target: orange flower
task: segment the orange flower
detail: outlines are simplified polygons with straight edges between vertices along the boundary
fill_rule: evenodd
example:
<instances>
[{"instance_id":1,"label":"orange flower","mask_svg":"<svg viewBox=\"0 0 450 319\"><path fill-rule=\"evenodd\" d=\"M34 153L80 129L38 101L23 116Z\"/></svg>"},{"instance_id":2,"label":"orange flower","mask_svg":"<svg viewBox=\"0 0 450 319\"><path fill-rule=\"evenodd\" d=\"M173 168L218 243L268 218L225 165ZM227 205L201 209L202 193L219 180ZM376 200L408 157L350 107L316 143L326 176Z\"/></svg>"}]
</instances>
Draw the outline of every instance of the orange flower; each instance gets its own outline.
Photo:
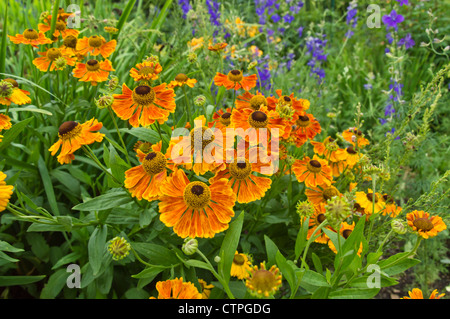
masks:
<instances>
[{"instance_id":1,"label":"orange flower","mask_svg":"<svg viewBox=\"0 0 450 319\"><path fill-rule=\"evenodd\" d=\"M12 126L10 117L4 114L0 114L0 131L5 130L7 130L11 128Z\"/></svg>"},{"instance_id":2,"label":"orange flower","mask_svg":"<svg viewBox=\"0 0 450 319\"><path fill-rule=\"evenodd\" d=\"M216 128L208 128L206 125L206 119L203 115L194 119L194 128L190 130L189 136L184 136L172 137L167 152L171 154L172 159L177 166L182 166L189 170L193 170L195 174L202 175L208 172L214 173L218 170L225 169L224 140L222 132ZM222 135L221 138L215 139L216 134Z\"/></svg>"},{"instance_id":3,"label":"orange flower","mask_svg":"<svg viewBox=\"0 0 450 319\"><path fill-rule=\"evenodd\" d=\"M40 32L38 33L36 30L32 29L27 29L22 33L24 34L16 34L16 36L13 36L7 35L14 44L27 44L31 45L37 49L38 45L49 44L53 42L50 39L46 38L44 33Z\"/></svg>"},{"instance_id":4,"label":"orange flower","mask_svg":"<svg viewBox=\"0 0 450 319\"><path fill-rule=\"evenodd\" d=\"M390 195L386 194L385 193L382 197L382 199L385 203L385 208L382 213L383 216L388 215L393 218L394 218L401 213L402 209L400 206L397 206L394 200Z\"/></svg>"},{"instance_id":5,"label":"orange flower","mask_svg":"<svg viewBox=\"0 0 450 319\"><path fill-rule=\"evenodd\" d=\"M7 185L5 181L5 180L7 176L6 174L0 171L0 212L5 210L9 202L10 198L13 193L13 188L15 188L11 185Z\"/></svg>"},{"instance_id":6,"label":"orange flower","mask_svg":"<svg viewBox=\"0 0 450 319\"><path fill-rule=\"evenodd\" d=\"M67 24L64 20L60 19L59 18L56 22L55 30L53 34L53 36L55 40L61 35L63 39L64 38L70 35L76 37L78 37L79 33L79 31L75 29L67 28ZM51 29L51 15L50 15L45 19L42 21L45 23L42 23L38 24L38 27L39 31L44 33L50 31Z\"/></svg>"},{"instance_id":7,"label":"orange flower","mask_svg":"<svg viewBox=\"0 0 450 319\"><path fill-rule=\"evenodd\" d=\"M119 117L123 120L128 120L133 127L144 126L144 127L153 124L156 120L161 124L167 121L169 114L174 112L176 107L175 100L175 95L173 89L166 89L166 83L153 87L146 85L139 85L133 90L129 89L124 83L122 87L122 94L113 94L114 100L112 108L117 115Z\"/></svg>"},{"instance_id":8,"label":"orange flower","mask_svg":"<svg viewBox=\"0 0 450 319\"><path fill-rule=\"evenodd\" d=\"M322 204L325 205L329 199L333 198L335 196L342 196L342 195L337 188L331 185L328 186L324 185L323 186L313 187L310 189L307 188L305 191L305 194L310 202L315 206L318 206Z\"/></svg>"},{"instance_id":9,"label":"orange flower","mask_svg":"<svg viewBox=\"0 0 450 319\"><path fill-rule=\"evenodd\" d=\"M305 143L308 139L312 140L316 135L321 133L321 128L320 123L316 120L312 114L306 114L302 115L294 115L295 119L295 127L291 133L291 137L293 137L297 147L299 147Z\"/></svg>"},{"instance_id":10,"label":"orange flower","mask_svg":"<svg viewBox=\"0 0 450 319\"><path fill-rule=\"evenodd\" d=\"M277 108L277 106L287 106L291 108L300 114L304 112L309 109L310 105L309 101L305 99L297 99L292 92L290 95L284 95L282 94L282 90L276 90L276 94L278 95L278 98L272 96L267 98L268 106L269 109L273 110Z\"/></svg>"},{"instance_id":11,"label":"orange flower","mask_svg":"<svg viewBox=\"0 0 450 319\"><path fill-rule=\"evenodd\" d=\"M85 57L77 51L76 48L78 40L78 38L72 35L68 35L63 39L63 43L59 49L63 55L74 56L80 61Z\"/></svg>"},{"instance_id":12,"label":"orange flower","mask_svg":"<svg viewBox=\"0 0 450 319\"><path fill-rule=\"evenodd\" d=\"M175 278L175 279L157 282L156 287L158 294L158 298L151 297L148 299L202 299L202 294L198 290L193 283L189 282L183 282L183 278Z\"/></svg>"},{"instance_id":13,"label":"orange flower","mask_svg":"<svg viewBox=\"0 0 450 319\"><path fill-rule=\"evenodd\" d=\"M168 85L169 88L173 88L178 86L181 87L184 85L186 85L192 88L194 87L195 83L197 83L197 81L198 80L189 78L184 74L180 73L175 77L174 81L171 81Z\"/></svg>"},{"instance_id":14,"label":"orange flower","mask_svg":"<svg viewBox=\"0 0 450 319\"><path fill-rule=\"evenodd\" d=\"M78 40L76 49L80 54L85 55L89 53L94 56L101 54L103 58L107 58L113 53L115 49L117 44L117 40L112 40L108 42L101 36L94 35L88 38L84 37Z\"/></svg>"},{"instance_id":15,"label":"orange flower","mask_svg":"<svg viewBox=\"0 0 450 319\"><path fill-rule=\"evenodd\" d=\"M13 79L9 78L2 80L11 83L13 87L12 94L8 97L0 97L0 104L9 106L12 102L13 103L17 105L22 105L31 103L30 92L20 89L17 81Z\"/></svg>"},{"instance_id":16,"label":"orange flower","mask_svg":"<svg viewBox=\"0 0 450 319\"><path fill-rule=\"evenodd\" d=\"M337 177L344 171L346 162L345 161L349 155L345 149L340 149L338 145L337 146L337 141L330 137L328 137L322 142L311 141L311 143L314 147L314 151L315 153L328 159L328 163L332 169L334 177Z\"/></svg>"},{"instance_id":17,"label":"orange flower","mask_svg":"<svg viewBox=\"0 0 450 319\"><path fill-rule=\"evenodd\" d=\"M195 51L196 50L203 47L204 41L203 37L199 38L194 38L190 41L187 43L190 48Z\"/></svg>"},{"instance_id":18,"label":"orange flower","mask_svg":"<svg viewBox=\"0 0 450 319\"><path fill-rule=\"evenodd\" d=\"M227 108L225 111L221 109L213 114L212 120L209 124L208 122L208 127L210 128L214 127L218 129L222 130L222 132L225 132L226 128L230 127L231 121L231 112L232 112L231 108Z\"/></svg>"},{"instance_id":19,"label":"orange flower","mask_svg":"<svg viewBox=\"0 0 450 319\"><path fill-rule=\"evenodd\" d=\"M262 106L256 111L250 108L234 109L231 116L231 127L244 130L248 134L245 134L245 140L257 144L262 143L264 136L260 136L260 134L268 134L266 138L268 142L273 135L273 129L278 129L278 135L283 137L285 126L285 121L279 117L277 112L268 110L266 107ZM258 129L267 129L267 131L260 130ZM254 131L250 129L255 129Z\"/></svg>"},{"instance_id":20,"label":"orange flower","mask_svg":"<svg viewBox=\"0 0 450 319\"><path fill-rule=\"evenodd\" d=\"M237 201L240 203L249 203L261 199L270 188L272 182L271 178L253 175L256 173L262 173L261 166L266 166L260 162L253 163L255 162L250 159L246 158L242 158L238 160L236 156L234 161L228 164L225 170L218 171L214 177L208 181L211 183L220 179L225 178L229 180L229 185L232 187L233 191L237 196Z\"/></svg>"},{"instance_id":21,"label":"orange flower","mask_svg":"<svg viewBox=\"0 0 450 319\"><path fill-rule=\"evenodd\" d=\"M414 288L413 287L412 291L408 291L408 293L409 297L406 296L401 298L402 299L424 299L423 292L420 290L422 289ZM429 298L430 299L439 299L445 296L445 293L439 294L438 293L437 289L433 290Z\"/></svg>"},{"instance_id":22,"label":"orange flower","mask_svg":"<svg viewBox=\"0 0 450 319\"><path fill-rule=\"evenodd\" d=\"M349 237L354 229L355 225L354 221L351 225L346 222L343 222L341 225L340 231L340 235L346 239ZM328 243L329 248L335 253L337 253L336 247L335 246L331 240L329 240ZM357 254L360 257L363 250L363 246L361 241Z\"/></svg>"},{"instance_id":23,"label":"orange flower","mask_svg":"<svg viewBox=\"0 0 450 319\"><path fill-rule=\"evenodd\" d=\"M413 212L407 214L406 217L408 225L416 232L425 239L436 236L438 233L446 229L447 227L440 216L432 216L427 212L414 210Z\"/></svg>"},{"instance_id":24,"label":"orange flower","mask_svg":"<svg viewBox=\"0 0 450 319\"><path fill-rule=\"evenodd\" d=\"M365 138L363 133L355 127L353 127L346 130L342 133L342 137L348 142L352 144L354 147L357 143L357 148L361 148L371 143Z\"/></svg>"},{"instance_id":25,"label":"orange flower","mask_svg":"<svg viewBox=\"0 0 450 319\"><path fill-rule=\"evenodd\" d=\"M356 201L365 212L367 216L368 217L374 213L381 213L381 212L384 208L386 204L383 200L383 197L378 193L373 194L373 193L372 189L368 189L368 193L362 192L356 192Z\"/></svg>"},{"instance_id":26,"label":"orange flower","mask_svg":"<svg viewBox=\"0 0 450 319\"><path fill-rule=\"evenodd\" d=\"M217 43L212 45L212 44L208 46L208 50L216 52L219 51L221 51L229 44L225 43Z\"/></svg>"},{"instance_id":27,"label":"orange flower","mask_svg":"<svg viewBox=\"0 0 450 319\"><path fill-rule=\"evenodd\" d=\"M316 206L314 206L314 211L313 215L309 217L309 222L308 227L309 227L307 235L307 239L309 240L316 229L321 223L325 221L326 217L325 213L326 213L325 205L320 204L322 205ZM319 237L314 241L321 244L326 244L329 240L329 238L321 228L318 232L316 232L315 236L319 235ZM306 221L306 217L303 221L303 222ZM330 229L330 226L326 228Z\"/></svg>"},{"instance_id":28,"label":"orange flower","mask_svg":"<svg viewBox=\"0 0 450 319\"><path fill-rule=\"evenodd\" d=\"M170 164L167 154L166 155L161 152L161 149L162 141L152 146L150 152L145 153L138 149L137 148L137 153L139 160L142 164L125 171L125 179L124 186L128 189L132 196L140 200L143 198L148 201L157 200L162 195L160 187L167 177L167 169Z\"/></svg>"},{"instance_id":29,"label":"orange flower","mask_svg":"<svg viewBox=\"0 0 450 319\"><path fill-rule=\"evenodd\" d=\"M84 145L89 145L95 142L100 142L103 140L104 134L96 132L102 128L102 124L95 119L93 117L92 119L82 124L74 121L66 121L60 126L58 134L59 138L57 142L52 145L49 149L53 157L61 147L60 153L57 158L60 164L69 164L74 158L74 152L81 148Z\"/></svg>"},{"instance_id":30,"label":"orange flower","mask_svg":"<svg viewBox=\"0 0 450 319\"><path fill-rule=\"evenodd\" d=\"M148 61L145 61L136 65L136 68L132 68L130 71L130 76L136 81L148 81L155 80L159 78L159 73L162 72L162 67L159 63L155 62Z\"/></svg>"},{"instance_id":31,"label":"orange flower","mask_svg":"<svg viewBox=\"0 0 450 319\"><path fill-rule=\"evenodd\" d=\"M360 160L362 157L362 156L357 150L356 152L353 146L350 146L345 149L346 157L345 164L350 168L354 167Z\"/></svg>"},{"instance_id":32,"label":"orange flower","mask_svg":"<svg viewBox=\"0 0 450 319\"><path fill-rule=\"evenodd\" d=\"M33 63L40 71L44 72L58 70L55 61L61 58L65 60L65 64L72 66L75 66L76 59L69 56L71 55L64 54L57 48L50 48L46 51L37 53L42 56L37 58L33 59Z\"/></svg>"},{"instance_id":33,"label":"orange flower","mask_svg":"<svg viewBox=\"0 0 450 319\"><path fill-rule=\"evenodd\" d=\"M218 72L214 78L214 83L218 86L224 86L227 90L232 89L237 90L242 88L246 91L248 91L256 86L257 76L255 74L248 76L243 76L243 73L239 70L232 70L226 75Z\"/></svg>"},{"instance_id":34,"label":"orange flower","mask_svg":"<svg viewBox=\"0 0 450 319\"><path fill-rule=\"evenodd\" d=\"M261 105L267 107L268 103L267 104L267 99L259 92L257 91L256 95L253 94L247 91L243 94L236 97L236 108L239 109L248 108L252 109L256 111L260 109Z\"/></svg>"},{"instance_id":35,"label":"orange flower","mask_svg":"<svg viewBox=\"0 0 450 319\"><path fill-rule=\"evenodd\" d=\"M312 160L306 155L302 160L296 160L292 166L292 170L296 177L299 182L305 182L306 187L312 188L319 186L330 186L332 182L332 173L331 169L328 165L326 160L322 159L315 155Z\"/></svg>"},{"instance_id":36,"label":"orange flower","mask_svg":"<svg viewBox=\"0 0 450 319\"><path fill-rule=\"evenodd\" d=\"M220 179L208 186L204 183L199 181L190 182L182 169L175 169L171 176L168 177L161 187L162 194L159 205L160 219L167 227L173 227L173 231L179 236L183 238L189 237L194 238L198 237L207 238L212 238L218 233L225 231L229 227L229 223L234 214L233 208L236 200L236 196L228 184L228 179Z\"/></svg>"},{"instance_id":37,"label":"orange flower","mask_svg":"<svg viewBox=\"0 0 450 319\"><path fill-rule=\"evenodd\" d=\"M110 72L115 71L112 66L111 62L107 59L100 62L94 59L86 61L86 64L82 63L77 63L73 71L73 75L75 78L79 78L79 81L84 82L91 82L91 86L96 86L99 82L103 82L107 80Z\"/></svg>"}]
</instances>

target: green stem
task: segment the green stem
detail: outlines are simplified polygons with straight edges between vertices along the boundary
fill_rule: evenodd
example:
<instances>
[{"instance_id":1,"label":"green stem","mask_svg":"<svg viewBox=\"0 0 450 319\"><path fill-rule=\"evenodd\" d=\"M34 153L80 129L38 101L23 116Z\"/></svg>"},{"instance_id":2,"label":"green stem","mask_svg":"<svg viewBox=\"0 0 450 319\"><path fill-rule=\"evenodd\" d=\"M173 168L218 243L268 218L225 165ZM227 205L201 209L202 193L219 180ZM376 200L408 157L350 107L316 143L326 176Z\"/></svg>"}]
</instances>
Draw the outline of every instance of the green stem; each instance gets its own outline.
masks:
<instances>
[{"instance_id":1,"label":"green stem","mask_svg":"<svg viewBox=\"0 0 450 319\"><path fill-rule=\"evenodd\" d=\"M94 161L99 167L101 169L108 175L112 178L114 182L120 185L122 185L122 183L117 180L101 163L99 160L92 151L87 145L83 145L82 148L86 155Z\"/></svg>"},{"instance_id":2,"label":"green stem","mask_svg":"<svg viewBox=\"0 0 450 319\"><path fill-rule=\"evenodd\" d=\"M212 274L216 277L216 278L222 285L226 293L230 299L236 299L230 290L227 281L226 283L222 276L219 275L214 269L214 268L204 254L198 249L197 248L197 252L208 265L211 269Z\"/></svg>"},{"instance_id":3,"label":"green stem","mask_svg":"<svg viewBox=\"0 0 450 319\"><path fill-rule=\"evenodd\" d=\"M127 148L125 144L121 134L112 110L111 107L112 106L108 106L108 110L110 115L112 119L118 135L122 145L125 154L126 156L127 162L131 167L131 163L128 154Z\"/></svg>"},{"instance_id":4,"label":"green stem","mask_svg":"<svg viewBox=\"0 0 450 319\"><path fill-rule=\"evenodd\" d=\"M186 106L186 110L188 117L188 121L190 124L192 129L194 127L193 125L191 112L190 107L189 99L188 99L185 87L185 85L182 86L182 87L185 100Z\"/></svg>"}]
</instances>

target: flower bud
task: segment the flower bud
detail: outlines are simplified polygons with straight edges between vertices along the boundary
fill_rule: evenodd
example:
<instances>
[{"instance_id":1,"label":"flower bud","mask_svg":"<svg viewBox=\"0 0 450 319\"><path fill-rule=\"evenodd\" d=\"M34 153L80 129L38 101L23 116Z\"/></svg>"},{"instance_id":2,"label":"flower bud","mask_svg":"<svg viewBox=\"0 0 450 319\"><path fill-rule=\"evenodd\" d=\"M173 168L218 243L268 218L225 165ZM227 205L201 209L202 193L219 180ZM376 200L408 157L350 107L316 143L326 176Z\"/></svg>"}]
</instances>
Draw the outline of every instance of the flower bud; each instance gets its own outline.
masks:
<instances>
[{"instance_id":1,"label":"flower bud","mask_svg":"<svg viewBox=\"0 0 450 319\"><path fill-rule=\"evenodd\" d=\"M252 70L254 68L258 65L258 62L256 61L252 61L248 66L248 70Z\"/></svg>"},{"instance_id":2,"label":"flower bud","mask_svg":"<svg viewBox=\"0 0 450 319\"><path fill-rule=\"evenodd\" d=\"M187 57L187 59L189 63L193 63L197 62L197 54L194 52L190 52Z\"/></svg>"},{"instance_id":3,"label":"flower bud","mask_svg":"<svg viewBox=\"0 0 450 319\"><path fill-rule=\"evenodd\" d=\"M116 76L112 76L110 80L108 81L106 87L107 85L108 90L112 92L113 91L118 87L119 83L119 78Z\"/></svg>"},{"instance_id":4,"label":"flower bud","mask_svg":"<svg viewBox=\"0 0 450 319\"><path fill-rule=\"evenodd\" d=\"M131 246L124 237L114 237L110 242L108 249L112 256L113 260L120 260L126 257L131 249Z\"/></svg>"},{"instance_id":5,"label":"flower bud","mask_svg":"<svg viewBox=\"0 0 450 319\"><path fill-rule=\"evenodd\" d=\"M351 211L350 206L345 197L335 196L328 200L325 206L326 212L326 218L331 226L335 229L339 229L342 222L350 215Z\"/></svg>"},{"instance_id":6,"label":"flower bud","mask_svg":"<svg viewBox=\"0 0 450 319\"><path fill-rule=\"evenodd\" d=\"M62 70L67 66L67 62L65 58L64 57L61 57L57 58L54 62L56 71L57 70Z\"/></svg>"},{"instance_id":7,"label":"flower bud","mask_svg":"<svg viewBox=\"0 0 450 319\"><path fill-rule=\"evenodd\" d=\"M199 107L201 107L205 105L206 101L206 97L202 95L200 95L194 98L194 104Z\"/></svg>"},{"instance_id":8,"label":"flower bud","mask_svg":"<svg viewBox=\"0 0 450 319\"><path fill-rule=\"evenodd\" d=\"M108 107L112 105L114 101L114 98L110 95L102 95L100 98L96 99L95 100L95 104L99 109L103 109Z\"/></svg>"},{"instance_id":9,"label":"flower bud","mask_svg":"<svg viewBox=\"0 0 450 319\"><path fill-rule=\"evenodd\" d=\"M184 243L182 246L182 251L187 255L192 255L196 253L198 248L198 241L194 238L187 237L184 241Z\"/></svg>"},{"instance_id":10,"label":"flower bud","mask_svg":"<svg viewBox=\"0 0 450 319\"><path fill-rule=\"evenodd\" d=\"M219 256L215 256L214 259L215 262L218 263L222 260L221 259Z\"/></svg>"},{"instance_id":11,"label":"flower bud","mask_svg":"<svg viewBox=\"0 0 450 319\"><path fill-rule=\"evenodd\" d=\"M299 215L301 219L310 217L314 212L314 205L308 201L299 201L296 206L296 211L298 215Z\"/></svg>"},{"instance_id":12,"label":"flower bud","mask_svg":"<svg viewBox=\"0 0 450 319\"><path fill-rule=\"evenodd\" d=\"M398 219L393 219L390 224L391 224L391 226L392 230L398 234L402 235L406 233L407 231L407 226L405 222Z\"/></svg>"},{"instance_id":13,"label":"flower bud","mask_svg":"<svg viewBox=\"0 0 450 319\"><path fill-rule=\"evenodd\" d=\"M2 80L0 82L0 97L4 98L8 98L12 95L14 87L13 84L8 81Z\"/></svg>"}]
</instances>

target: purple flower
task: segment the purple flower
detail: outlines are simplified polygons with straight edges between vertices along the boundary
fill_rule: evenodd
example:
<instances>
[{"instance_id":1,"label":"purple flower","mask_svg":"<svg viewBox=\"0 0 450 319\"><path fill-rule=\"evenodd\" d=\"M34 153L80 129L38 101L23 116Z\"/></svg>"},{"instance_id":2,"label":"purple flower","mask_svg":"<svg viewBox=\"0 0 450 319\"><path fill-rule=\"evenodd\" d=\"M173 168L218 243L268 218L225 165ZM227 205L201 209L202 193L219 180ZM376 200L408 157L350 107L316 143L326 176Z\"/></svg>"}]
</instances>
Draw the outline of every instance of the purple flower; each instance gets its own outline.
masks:
<instances>
[{"instance_id":1,"label":"purple flower","mask_svg":"<svg viewBox=\"0 0 450 319\"><path fill-rule=\"evenodd\" d=\"M294 16L287 14L283 17L285 23L289 24L293 22L294 20Z\"/></svg>"},{"instance_id":2,"label":"purple flower","mask_svg":"<svg viewBox=\"0 0 450 319\"><path fill-rule=\"evenodd\" d=\"M210 20L211 24L216 26L220 26L220 10L219 12L220 7L220 3L212 0L206 0L206 4L208 8L208 11L210 15Z\"/></svg>"},{"instance_id":3,"label":"purple flower","mask_svg":"<svg viewBox=\"0 0 450 319\"><path fill-rule=\"evenodd\" d=\"M364 88L367 90L371 90L373 86L371 85L373 84L368 83L366 84L364 84Z\"/></svg>"},{"instance_id":4,"label":"purple flower","mask_svg":"<svg viewBox=\"0 0 450 319\"><path fill-rule=\"evenodd\" d=\"M398 43L399 46L405 45L405 48L406 50L414 46L415 45L415 41L412 38L411 34L409 32L405 37L405 38L400 39Z\"/></svg>"},{"instance_id":5,"label":"purple flower","mask_svg":"<svg viewBox=\"0 0 450 319\"><path fill-rule=\"evenodd\" d=\"M281 17L277 14L275 14L271 16L272 21L275 23L279 22L281 19Z\"/></svg>"},{"instance_id":6,"label":"purple flower","mask_svg":"<svg viewBox=\"0 0 450 319\"><path fill-rule=\"evenodd\" d=\"M399 4L401 6L405 5L408 6L409 4L409 0L396 0Z\"/></svg>"},{"instance_id":7,"label":"purple flower","mask_svg":"<svg viewBox=\"0 0 450 319\"><path fill-rule=\"evenodd\" d=\"M385 108L385 117L388 117L395 113L395 110L392 104L388 104Z\"/></svg>"},{"instance_id":8,"label":"purple flower","mask_svg":"<svg viewBox=\"0 0 450 319\"><path fill-rule=\"evenodd\" d=\"M302 37L303 33L304 27L299 27L297 30L299 38L300 37Z\"/></svg>"},{"instance_id":9,"label":"purple flower","mask_svg":"<svg viewBox=\"0 0 450 319\"><path fill-rule=\"evenodd\" d=\"M391 130L385 133L385 136L387 136L387 134L392 134L393 136L395 132L395 128L392 128ZM400 138L398 135L395 139L395 140L399 140Z\"/></svg>"},{"instance_id":10,"label":"purple flower","mask_svg":"<svg viewBox=\"0 0 450 319\"><path fill-rule=\"evenodd\" d=\"M394 28L396 31L398 28L398 24L404 21L404 17L396 12L395 10L392 10L390 14L388 15L384 15L382 18L383 23L389 28Z\"/></svg>"},{"instance_id":11,"label":"purple flower","mask_svg":"<svg viewBox=\"0 0 450 319\"><path fill-rule=\"evenodd\" d=\"M183 12L183 19L186 19L186 16L188 12L192 9L192 5L191 7L189 0L178 0L178 3L181 8Z\"/></svg>"}]
</instances>

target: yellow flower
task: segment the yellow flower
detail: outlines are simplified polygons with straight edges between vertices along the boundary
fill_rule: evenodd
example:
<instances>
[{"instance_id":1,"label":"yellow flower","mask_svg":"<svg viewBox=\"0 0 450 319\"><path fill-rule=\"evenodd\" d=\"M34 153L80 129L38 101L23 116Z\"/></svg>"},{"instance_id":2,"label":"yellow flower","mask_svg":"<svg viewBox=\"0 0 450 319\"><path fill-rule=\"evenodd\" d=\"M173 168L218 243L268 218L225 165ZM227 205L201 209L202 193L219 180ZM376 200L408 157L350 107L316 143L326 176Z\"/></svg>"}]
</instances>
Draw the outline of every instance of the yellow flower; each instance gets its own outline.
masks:
<instances>
[{"instance_id":1,"label":"yellow flower","mask_svg":"<svg viewBox=\"0 0 450 319\"><path fill-rule=\"evenodd\" d=\"M241 280L244 279L248 278L249 274L249 272L251 269L251 262L246 254L242 253L238 253L238 251L236 251L233 260L231 268L231 276L236 277Z\"/></svg>"},{"instance_id":2,"label":"yellow flower","mask_svg":"<svg viewBox=\"0 0 450 319\"><path fill-rule=\"evenodd\" d=\"M408 225L421 236L426 239L430 237L434 237L440 232L446 229L447 227L440 216L432 216L428 213L423 211L418 211L416 210L407 214L406 217Z\"/></svg>"},{"instance_id":3,"label":"yellow flower","mask_svg":"<svg viewBox=\"0 0 450 319\"><path fill-rule=\"evenodd\" d=\"M251 273L249 277L246 281L246 286L250 291L251 294L259 298L267 298L274 295L278 290L281 286L282 282L282 276L278 268L274 264L268 271L266 268L265 263L261 263L259 269L256 265L252 268Z\"/></svg>"},{"instance_id":4,"label":"yellow flower","mask_svg":"<svg viewBox=\"0 0 450 319\"><path fill-rule=\"evenodd\" d=\"M0 170L0 212L5 210L9 202L9 200L13 192L13 186L11 185L7 185L5 181L4 181L7 176L2 172Z\"/></svg>"}]
</instances>

